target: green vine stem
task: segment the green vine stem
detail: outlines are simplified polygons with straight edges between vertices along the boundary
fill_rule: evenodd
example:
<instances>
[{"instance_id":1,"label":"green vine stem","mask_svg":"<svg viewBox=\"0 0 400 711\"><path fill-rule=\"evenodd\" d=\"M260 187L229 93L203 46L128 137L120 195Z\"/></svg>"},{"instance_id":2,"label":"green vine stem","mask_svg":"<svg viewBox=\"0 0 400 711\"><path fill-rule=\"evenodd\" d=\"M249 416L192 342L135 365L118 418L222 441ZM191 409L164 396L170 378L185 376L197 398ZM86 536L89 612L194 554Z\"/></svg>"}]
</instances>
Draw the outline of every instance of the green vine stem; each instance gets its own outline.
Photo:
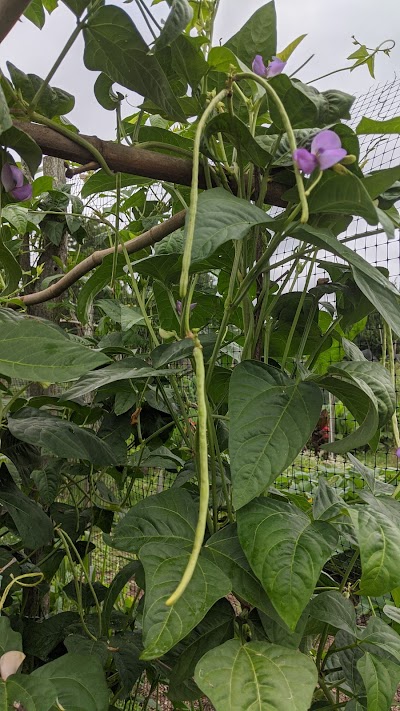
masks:
<instances>
[{"instance_id":1,"label":"green vine stem","mask_svg":"<svg viewBox=\"0 0 400 711\"><path fill-rule=\"evenodd\" d=\"M185 298L187 293L192 250L194 236L195 222L197 210L198 198L199 161L200 151L200 143L202 134L207 121L210 115L216 107L229 93L228 88L221 91L211 100L200 119L197 127L194 141L192 178L190 198L190 206L187 221L185 246L182 263L182 268L180 282L180 294L181 298ZM185 327L187 332L189 332L188 314L187 312Z\"/></svg>"},{"instance_id":2,"label":"green vine stem","mask_svg":"<svg viewBox=\"0 0 400 711\"><path fill-rule=\"evenodd\" d=\"M198 408L198 423L197 430L198 434L199 462L199 487L200 493L199 514L195 534L193 546L188 563L178 586L165 603L169 606L174 605L180 598L189 584L193 576L200 553L204 538L206 528L208 511L209 493L208 458L207 435L207 408L205 392L205 370L201 343L197 335L194 335L194 345L193 356L195 364Z\"/></svg>"},{"instance_id":3,"label":"green vine stem","mask_svg":"<svg viewBox=\"0 0 400 711\"><path fill-rule=\"evenodd\" d=\"M387 353L388 355L389 370L394 389L396 385L395 374L395 363L393 343L393 335L390 327L387 322L384 322L384 327L386 334ZM392 426L396 449L400 449L400 435L398 423L396 409L392 416Z\"/></svg>"},{"instance_id":4,"label":"green vine stem","mask_svg":"<svg viewBox=\"0 0 400 711\"><path fill-rule=\"evenodd\" d=\"M44 574L41 572L28 572L15 577L13 577L6 587L1 597L0 602L0 613L2 610L5 602L10 591L14 584L18 584L22 587L29 588L35 587L41 583L44 578ZM23 582L22 581L30 578L38 578L36 581L31 583Z\"/></svg>"},{"instance_id":5,"label":"green vine stem","mask_svg":"<svg viewBox=\"0 0 400 711\"><path fill-rule=\"evenodd\" d=\"M297 148L296 138L290 120L283 103L278 95L267 80L251 72L238 73L234 78L235 82L245 79L255 81L261 85L265 90L267 94L274 102L281 116L284 127L287 134L289 144L292 155ZM301 207L301 223L307 223L309 215L308 204L302 177L298 168L297 164L293 162L296 183L298 190Z\"/></svg>"},{"instance_id":6,"label":"green vine stem","mask_svg":"<svg viewBox=\"0 0 400 711\"><path fill-rule=\"evenodd\" d=\"M281 363L282 372L284 370L289 353L292 341L300 316L307 294L308 288L314 268L316 256L317 252L315 251L313 257L311 261L303 290L300 297L299 301L286 343Z\"/></svg>"},{"instance_id":7,"label":"green vine stem","mask_svg":"<svg viewBox=\"0 0 400 711\"><path fill-rule=\"evenodd\" d=\"M63 135L84 148L93 156L95 160L106 173L109 177L114 177L114 173L109 167L103 156L97 148L87 141L79 134L75 133L67 128L34 111L30 114L30 118L35 122L46 126Z\"/></svg>"}]
</instances>

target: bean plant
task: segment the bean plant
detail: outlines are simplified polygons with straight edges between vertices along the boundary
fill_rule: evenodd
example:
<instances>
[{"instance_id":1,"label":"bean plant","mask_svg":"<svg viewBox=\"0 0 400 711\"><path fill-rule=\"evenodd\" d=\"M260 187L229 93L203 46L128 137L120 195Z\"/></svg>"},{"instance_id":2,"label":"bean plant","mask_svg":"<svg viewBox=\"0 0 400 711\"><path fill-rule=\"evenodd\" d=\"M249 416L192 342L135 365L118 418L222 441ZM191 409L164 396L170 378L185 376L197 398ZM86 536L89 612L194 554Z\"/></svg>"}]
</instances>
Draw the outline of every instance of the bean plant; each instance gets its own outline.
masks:
<instances>
[{"instance_id":1,"label":"bean plant","mask_svg":"<svg viewBox=\"0 0 400 711\"><path fill-rule=\"evenodd\" d=\"M400 455L394 384L393 338L400 336L400 295L384 269L374 267L346 244L345 231L355 216L366 221L364 236L384 231L391 240L397 228L400 166L373 171L360 151L359 135L398 132L399 118L380 123L365 116L354 131L349 125L354 97L338 89L322 91L301 79L303 67L296 69L296 50L305 34L283 49L277 42L275 2L265 4L222 46L212 38L219 0L138 0L124 9L101 0L7 0L0 4L0 26L10 31L21 14L41 29L51 13L72 12L77 26L44 80L7 62L0 74L1 211L0 216L0 508L0 709L26 711L110 711L147 694L143 709L158 703L156 689L162 683L174 710L213 707L218 711L390 710L400 677L400 491L395 472L387 483L351 454L360 447L376 451L382 427L391 428ZM300 493L286 473L310 440L330 394L341 402L357 424L339 439L323 438L321 448L331 456L347 457L359 484L343 498L330 480L329 457L310 491ZM83 135L66 117L75 105L74 96L52 84L58 68L81 34L84 42L83 64L95 74L94 94L101 107L114 115L116 132L109 142ZM373 312L385 323L383 363L367 361L353 341ZM337 85L346 69L372 72L378 53L389 54L391 41L370 49L356 40L347 66L331 72ZM64 183L41 171L42 153L65 159L73 183ZM118 571L100 568L102 538L124 562ZM145 488L156 480L158 494L133 498L138 481ZM359 598L370 603L370 615L356 616ZM387 600L379 616L372 598ZM148 43L136 27L145 20ZM315 284L315 269L327 276Z\"/></svg>"}]
</instances>

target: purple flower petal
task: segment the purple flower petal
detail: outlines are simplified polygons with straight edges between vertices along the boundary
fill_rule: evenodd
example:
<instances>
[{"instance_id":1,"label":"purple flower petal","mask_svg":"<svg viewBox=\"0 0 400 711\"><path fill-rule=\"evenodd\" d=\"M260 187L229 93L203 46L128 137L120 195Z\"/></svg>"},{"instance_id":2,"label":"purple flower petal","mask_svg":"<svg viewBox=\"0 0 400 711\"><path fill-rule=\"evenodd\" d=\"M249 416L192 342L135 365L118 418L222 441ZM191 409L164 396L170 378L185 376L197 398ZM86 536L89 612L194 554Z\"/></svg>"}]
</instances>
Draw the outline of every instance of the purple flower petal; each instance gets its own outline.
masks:
<instances>
[{"instance_id":1,"label":"purple flower petal","mask_svg":"<svg viewBox=\"0 0 400 711\"><path fill-rule=\"evenodd\" d=\"M252 65L252 69L254 73L260 76L264 77L267 73L267 69L263 61L263 59L261 55L256 55L253 61Z\"/></svg>"},{"instance_id":2,"label":"purple flower petal","mask_svg":"<svg viewBox=\"0 0 400 711\"><path fill-rule=\"evenodd\" d=\"M15 186L15 182L11 168L11 164L5 163L2 168L1 173L1 181L6 191L7 192L11 191Z\"/></svg>"},{"instance_id":3,"label":"purple flower petal","mask_svg":"<svg viewBox=\"0 0 400 711\"><path fill-rule=\"evenodd\" d=\"M19 187L15 187L13 190L9 191L11 195L15 200L20 201L24 201L32 198L32 188L31 184L28 183Z\"/></svg>"},{"instance_id":4,"label":"purple flower petal","mask_svg":"<svg viewBox=\"0 0 400 711\"><path fill-rule=\"evenodd\" d=\"M339 136L333 131L327 129L320 132L313 138L311 145L311 152L316 154L320 151L331 150L341 148L341 141Z\"/></svg>"},{"instance_id":5,"label":"purple flower petal","mask_svg":"<svg viewBox=\"0 0 400 711\"><path fill-rule=\"evenodd\" d=\"M178 300L176 302L176 310L179 316L180 315L182 314L182 302Z\"/></svg>"},{"instance_id":6,"label":"purple flower petal","mask_svg":"<svg viewBox=\"0 0 400 711\"><path fill-rule=\"evenodd\" d=\"M307 174L311 174L318 165L318 161L317 157L304 148L298 148L293 153L293 159L296 163L298 167L303 173Z\"/></svg>"},{"instance_id":7,"label":"purple flower petal","mask_svg":"<svg viewBox=\"0 0 400 711\"><path fill-rule=\"evenodd\" d=\"M266 71L266 75L269 79L281 74L287 63L283 61L277 57L273 57L272 61L268 65Z\"/></svg>"},{"instance_id":8,"label":"purple flower petal","mask_svg":"<svg viewBox=\"0 0 400 711\"><path fill-rule=\"evenodd\" d=\"M193 310L197 305L197 303L192 303L190 306L190 311L194 311Z\"/></svg>"},{"instance_id":9,"label":"purple flower petal","mask_svg":"<svg viewBox=\"0 0 400 711\"><path fill-rule=\"evenodd\" d=\"M321 150L316 157L321 170L325 170L331 167L342 160L347 154L346 150L342 148L338 148L330 150Z\"/></svg>"}]
</instances>

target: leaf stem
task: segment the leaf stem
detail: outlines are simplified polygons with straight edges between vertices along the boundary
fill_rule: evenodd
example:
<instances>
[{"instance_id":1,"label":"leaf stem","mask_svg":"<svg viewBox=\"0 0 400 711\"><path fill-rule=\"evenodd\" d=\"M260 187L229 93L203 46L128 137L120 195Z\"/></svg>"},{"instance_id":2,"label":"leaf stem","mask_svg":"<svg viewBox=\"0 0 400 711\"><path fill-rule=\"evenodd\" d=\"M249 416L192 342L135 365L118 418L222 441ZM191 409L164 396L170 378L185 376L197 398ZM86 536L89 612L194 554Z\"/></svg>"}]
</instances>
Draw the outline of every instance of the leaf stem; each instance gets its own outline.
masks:
<instances>
[{"instance_id":1,"label":"leaf stem","mask_svg":"<svg viewBox=\"0 0 400 711\"><path fill-rule=\"evenodd\" d=\"M165 603L169 606L175 604L183 594L192 579L200 553L204 538L206 528L208 511L209 493L208 458L207 435L207 408L205 392L205 370L201 344L197 335L195 335L193 355L195 363L198 410L198 424L199 462L199 487L200 491L199 514L195 534L193 546L186 569L178 586Z\"/></svg>"}]
</instances>

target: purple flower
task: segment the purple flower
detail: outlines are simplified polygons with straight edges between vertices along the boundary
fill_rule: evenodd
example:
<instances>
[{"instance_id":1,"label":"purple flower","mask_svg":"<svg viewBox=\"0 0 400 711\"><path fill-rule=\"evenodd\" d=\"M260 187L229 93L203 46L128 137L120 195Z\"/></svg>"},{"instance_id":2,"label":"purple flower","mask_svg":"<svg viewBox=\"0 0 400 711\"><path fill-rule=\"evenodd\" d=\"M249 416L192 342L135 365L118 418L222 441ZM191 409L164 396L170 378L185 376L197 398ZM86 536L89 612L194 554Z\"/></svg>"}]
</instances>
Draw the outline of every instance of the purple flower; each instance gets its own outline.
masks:
<instances>
[{"instance_id":1,"label":"purple flower","mask_svg":"<svg viewBox=\"0 0 400 711\"><path fill-rule=\"evenodd\" d=\"M7 193L9 193L16 201L23 201L32 198L32 186L28 183L24 184L24 176L22 171L14 165L5 162L1 171L1 181Z\"/></svg>"},{"instance_id":2,"label":"purple flower","mask_svg":"<svg viewBox=\"0 0 400 711\"><path fill-rule=\"evenodd\" d=\"M178 300L176 302L176 310L179 316L180 315L182 314L182 302ZM190 311L192 311L197 305L197 303L192 303L190 306Z\"/></svg>"},{"instance_id":3,"label":"purple flower","mask_svg":"<svg viewBox=\"0 0 400 711\"><path fill-rule=\"evenodd\" d=\"M253 61L252 65L252 69L254 73L260 76L265 77L269 79L274 77L280 74L283 70L287 63L276 57L276 56L272 58L267 67L264 64L263 59L261 55L256 55Z\"/></svg>"},{"instance_id":4,"label":"purple flower","mask_svg":"<svg viewBox=\"0 0 400 711\"><path fill-rule=\"evenodd\" d=\"M396 451L396 455L399 459L400 457L400 447L399 448L398 447Z\"/></svg>"},{"instance_id":5,"label":"purple flower","mask_svg":"<svg viewBox=\"0 0 400 711\"><path fill-rule=\"evenodd\" d=\"M340 138L334 131L328 130L323 130L316 135L312 141L311 146L311 152L304 148L299 148L294 151L293 155L293 159L297 164L299 169L306 174L311 174L315 168L319 167L321 171L331 167L340 161L347 155L347 151L342 148Z\"/></svg>"}]
</instances>

